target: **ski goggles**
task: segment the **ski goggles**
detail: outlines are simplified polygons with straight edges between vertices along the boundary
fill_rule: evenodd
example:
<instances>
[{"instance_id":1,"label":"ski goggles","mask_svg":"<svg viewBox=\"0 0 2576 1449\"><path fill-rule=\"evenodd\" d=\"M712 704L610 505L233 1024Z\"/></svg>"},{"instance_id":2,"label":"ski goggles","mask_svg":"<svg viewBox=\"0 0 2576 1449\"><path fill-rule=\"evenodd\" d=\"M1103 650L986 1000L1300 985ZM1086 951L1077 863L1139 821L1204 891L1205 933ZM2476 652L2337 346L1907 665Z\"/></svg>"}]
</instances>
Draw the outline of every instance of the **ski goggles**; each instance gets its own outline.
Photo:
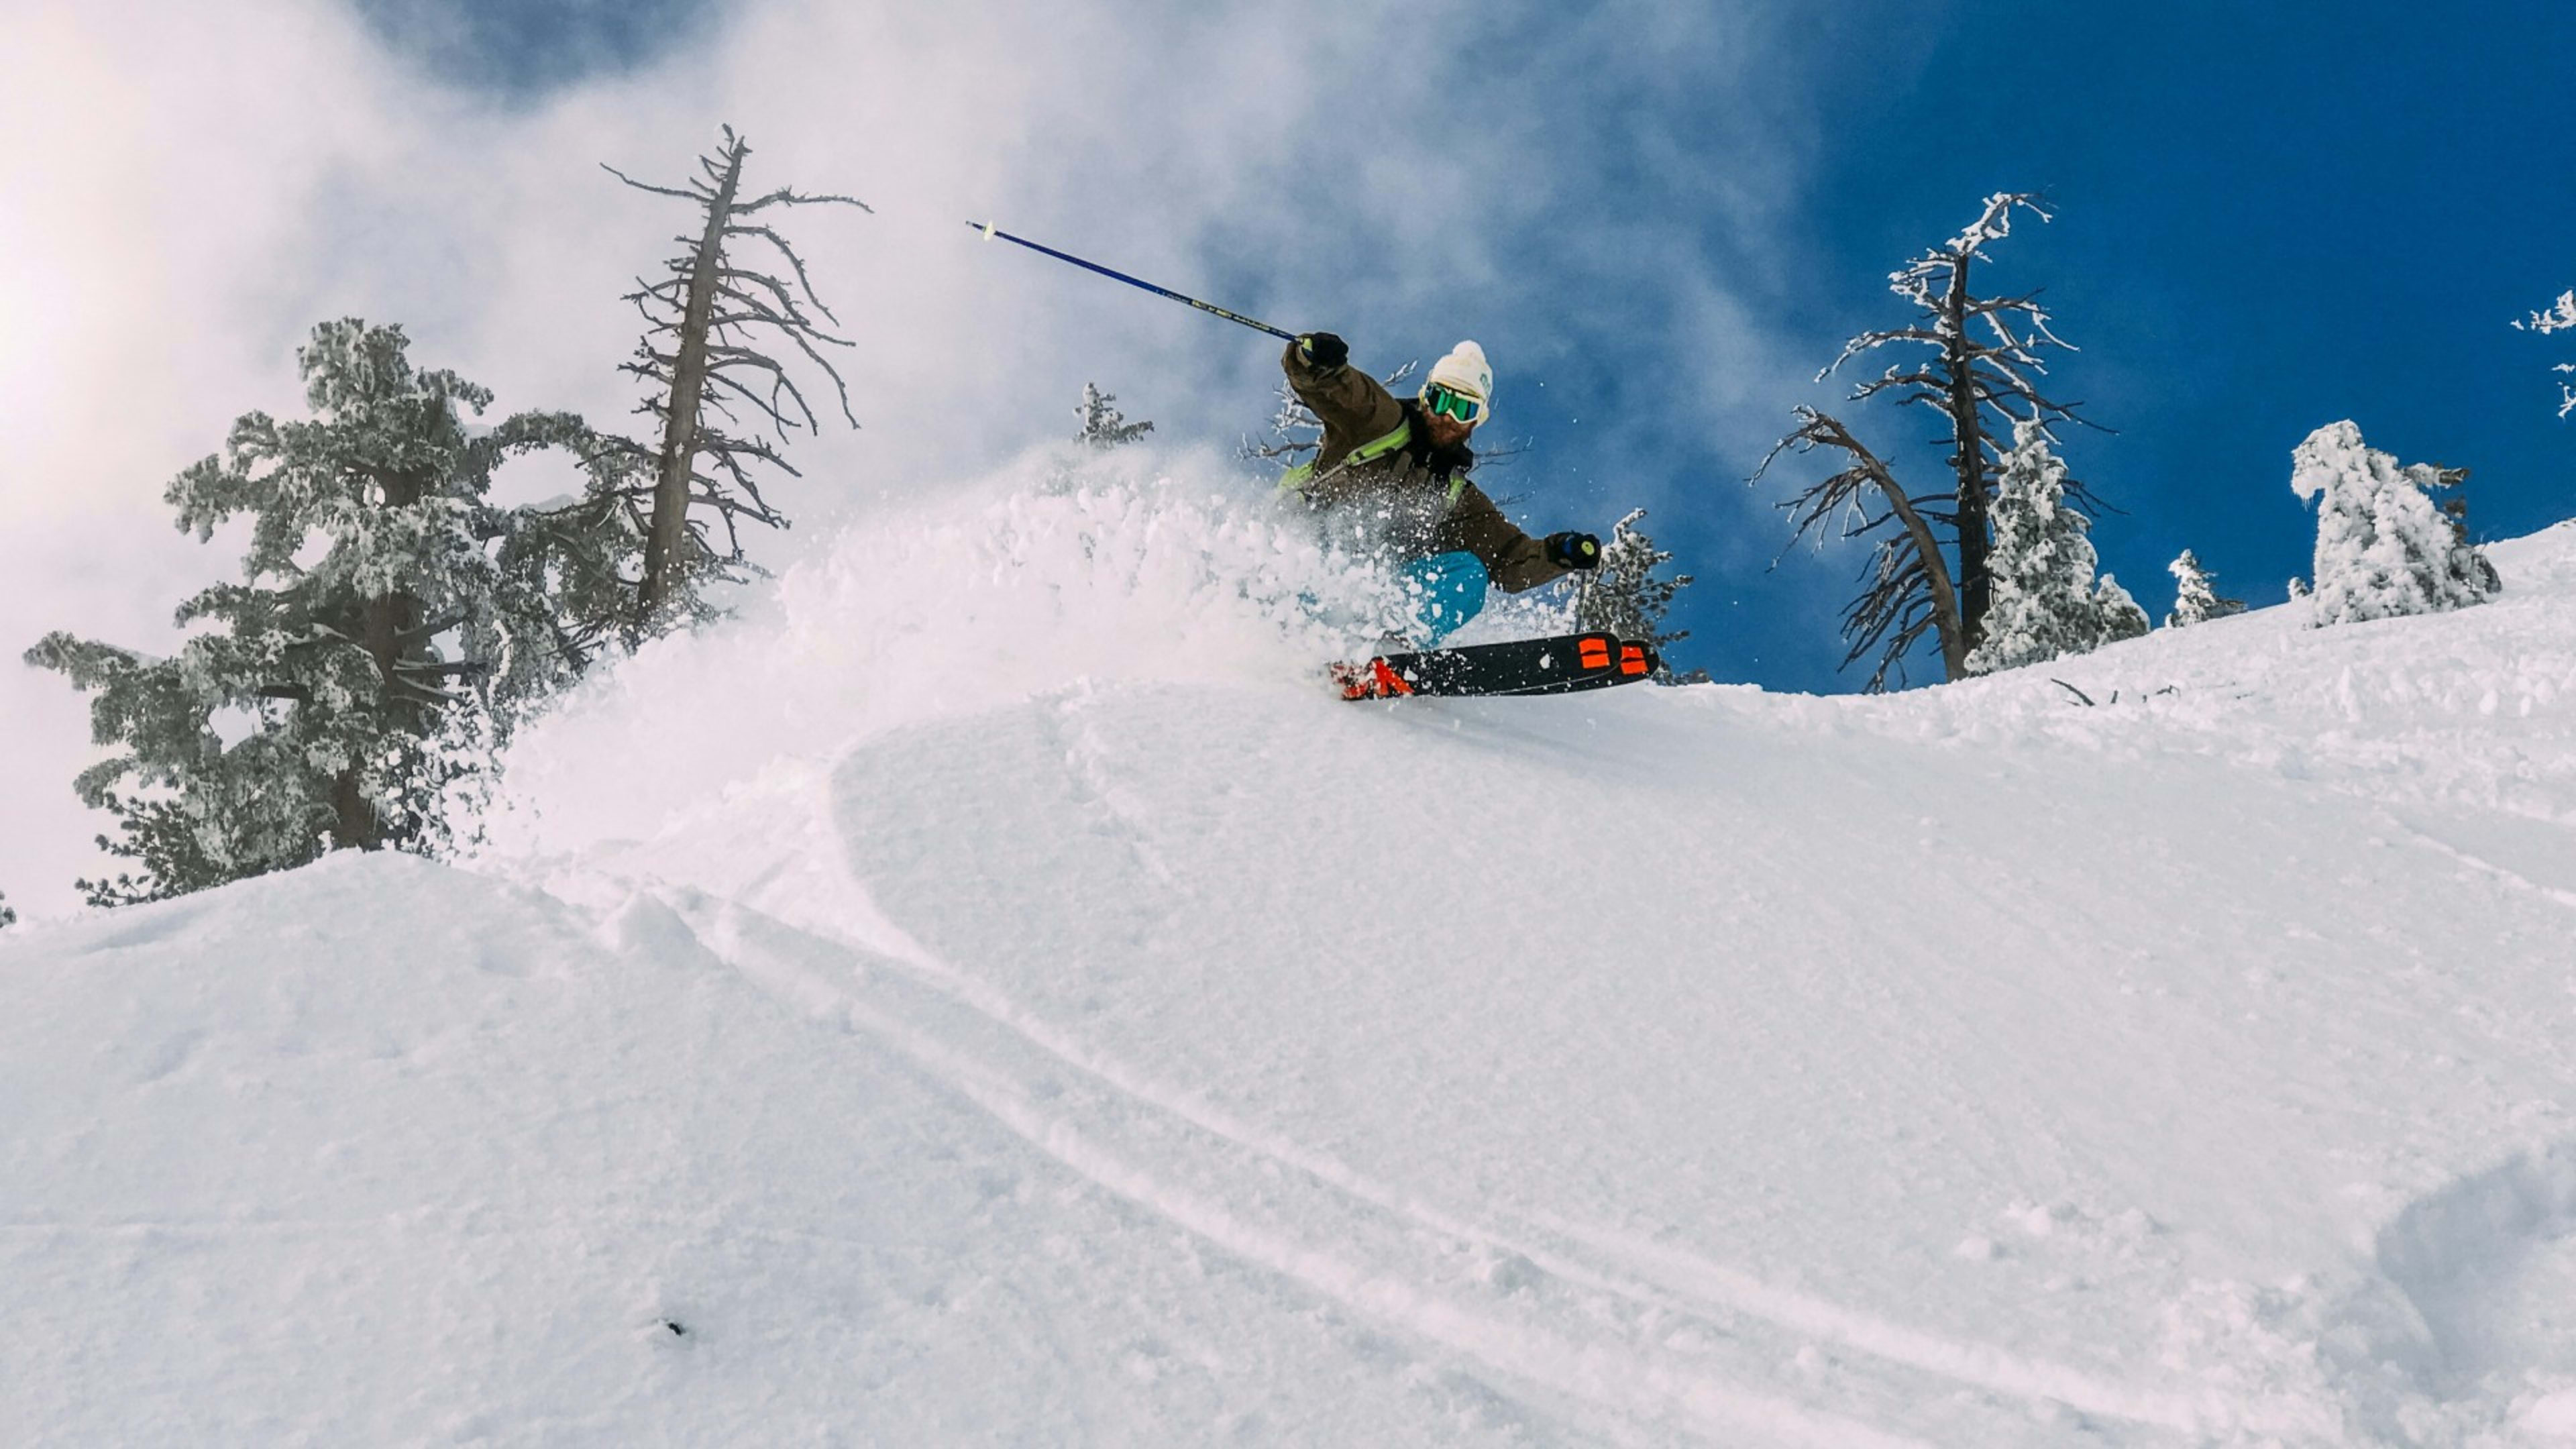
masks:
<instances>
[{"instance_id":1,"label":"ski goggles","mask_svg":"<svg viewBox=\"0 0 2576 1449\"><path fill-rule=\"evenodd\" d=\"M1441 384L1431 384L1424 389L1421 400L1427 412L1433 417L1447 417L1463 424L1474 424L1480 420L1484 411L1484 400Z\"/></svg>"}]
</instances>

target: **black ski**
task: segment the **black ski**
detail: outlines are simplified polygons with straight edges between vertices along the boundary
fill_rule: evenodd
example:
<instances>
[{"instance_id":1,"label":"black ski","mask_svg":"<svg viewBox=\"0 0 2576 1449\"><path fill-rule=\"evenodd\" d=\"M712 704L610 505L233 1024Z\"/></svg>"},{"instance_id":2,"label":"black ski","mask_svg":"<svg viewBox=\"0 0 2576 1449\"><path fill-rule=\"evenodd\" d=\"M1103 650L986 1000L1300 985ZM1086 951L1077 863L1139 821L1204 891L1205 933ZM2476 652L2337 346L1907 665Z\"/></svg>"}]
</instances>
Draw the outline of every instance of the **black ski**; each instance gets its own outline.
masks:
<instances>
[{"instance_id":1,"label":"black ski","mask_svg":"<svg viewBox=\"0 0 2576 1449\"><path fill-rule=\"evenodd\" d=\"M1412 652L1389 653L1356 663L1332 664L1331 676L1348 700L1427 696L1497 696L1565 693L1633 683L1652 677L1661 663L1651 646L1597 632Z\"/></svg>"}]
</instances>

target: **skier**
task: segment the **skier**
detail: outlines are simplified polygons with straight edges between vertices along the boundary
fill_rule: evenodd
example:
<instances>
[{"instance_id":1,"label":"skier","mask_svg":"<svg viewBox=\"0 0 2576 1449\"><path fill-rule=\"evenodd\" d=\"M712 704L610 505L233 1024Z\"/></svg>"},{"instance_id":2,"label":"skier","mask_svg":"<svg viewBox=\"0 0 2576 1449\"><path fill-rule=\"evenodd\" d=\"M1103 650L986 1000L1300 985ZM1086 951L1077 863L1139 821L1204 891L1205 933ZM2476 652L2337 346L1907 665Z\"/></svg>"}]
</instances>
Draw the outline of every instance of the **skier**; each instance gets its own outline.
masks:
<instances>
[{"instance_id":1,"label":"skier","mask_svg":"<svg viewBox=\"0 0 2576 1449\"><path fill-rule=\"evenodd\" d=\"M1365 371L1349 366L1348 343L1330 332L1300 335L1287 347L1282 364L1291 388L1324 425L1320 451L1312 462L1291 470L1281 484L1316 510L1352 517L1393 551L1424 637L1419 642L1428 647L1482 611L1489 584L1517 593L1600 563L1600 541L1587 533L1560 532L1535 540L1513 525L1467 475L1475 460L1467 440L1491 411L1492 371L1478 343L1464 340L1432 366L1416 399L1399 400Z\"/></svg>"}]
</instances>

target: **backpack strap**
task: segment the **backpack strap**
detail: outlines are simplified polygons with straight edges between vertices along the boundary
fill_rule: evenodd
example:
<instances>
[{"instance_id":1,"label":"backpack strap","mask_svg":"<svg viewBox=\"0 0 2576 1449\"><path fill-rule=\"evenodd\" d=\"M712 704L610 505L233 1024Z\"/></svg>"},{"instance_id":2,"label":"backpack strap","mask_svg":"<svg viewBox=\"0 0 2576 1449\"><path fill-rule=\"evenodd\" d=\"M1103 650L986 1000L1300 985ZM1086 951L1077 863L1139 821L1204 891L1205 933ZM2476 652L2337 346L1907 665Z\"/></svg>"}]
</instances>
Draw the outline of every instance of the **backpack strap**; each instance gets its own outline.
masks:
<instances>
[{"instance_id":1,"label":"backpack strap","mask_svg":"<svg viewBox=\"0 0 2576 1449\"><path fill-rule=\"evenodd\" d=\"M1379 460L1403 448L1411 441L1412 430L1409 418L1388 433L1355 447L1331 468L1319 475L1312 463L1301 464L1288 470L1282 477L1279 487L1280 491L1302 494L1309 483L1332 477L1345 470ZM1451 500L1454 504L1457 488L1464 486L1462 480L1452 488Z\"/></svg>"}]
</instances>

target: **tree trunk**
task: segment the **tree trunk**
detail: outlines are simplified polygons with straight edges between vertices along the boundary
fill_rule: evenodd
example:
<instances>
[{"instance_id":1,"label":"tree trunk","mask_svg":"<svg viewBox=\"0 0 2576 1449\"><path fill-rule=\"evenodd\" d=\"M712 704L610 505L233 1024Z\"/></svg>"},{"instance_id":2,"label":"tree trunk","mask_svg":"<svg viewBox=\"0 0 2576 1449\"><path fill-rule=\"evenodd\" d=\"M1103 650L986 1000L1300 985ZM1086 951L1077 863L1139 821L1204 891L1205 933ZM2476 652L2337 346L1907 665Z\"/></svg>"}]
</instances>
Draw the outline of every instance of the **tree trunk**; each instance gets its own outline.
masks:
<instances>
[{"instance_id":1,"label":"tree trunk","mask_svg":"<svg viewBox=\"0 0 2576 1449\"><path fill-rule=\"evenodd\" d=\"M1990 601L1989 556L1991 546L1981 413L1965 334L1969 259L1962 255L1952 269L1951 283L1945 303L1948 330L1944 345L1949 387L1947 409L1954 424L1957 528L1960 563L1959 579L1962 649L1972 649L1982 640L1982 622Z\"/></svg>"},{"instance_id":2,"label":"tree trunk","mask_svg":"<svg viewBox=\"0 0 2576 1449\"><path fill-rule=\"evenodd\" d=\"M1965 659L1973 647L1964 622L1960 599L1932 528L1896 482L1887 466L1832 415L1815 411L1810 425L1823 441L1851 456L1886 500L1923 561L1926 583L1933 604L1936 635L1945 671L1945 682L1966 678Z\"/></svg>"},{"instance_id":3,"label":"tree trunk","mask_svg":"<svg viewBox=\"0 0 2576 1449\"><path fill-rule=\"evenodd\" d=\"M416 737L426 733L421 703L397 689L406 635L419 624L423 612L419 600L403 592L363 599L358 606L357 639L374 664L380 684L382 702L394 727ZM334 832L341 848L380 849L388 837L382 818L362 787L360 766L352 762L335 777L331 798L336 822ZM426 481L420 476L388 472L375 477L382 494L380 506L388 510L417 506L427 491Z\"/></svg>"},{"instance_id":4,"label":"tree trunk","mask_svg":"<svg viewBox=\"0 0 2576 1449\"><path fill-rule=\"evenodd\" d=\"M726 154L726 167L716 194L707 204L707 222L695 256L675 358L638 611L638 623L648 625L679 587L687 538L685 524L694 465L699 414L706 379L708 338L722 257L723 232L732 208L746 147L737 141Z\"/></svg>"},{"instance_id":5,"label":"tree trunk","mask_svg":"<svg viewBox=\"0 0 2576 1449\"><path fill-rule=\"evenodd\" d=\"M351 765L340 772L333 782L331 800L335 823L333 833L337 848L379 849L383 842L379 819L372 803L361 789L358 766Z\"/></svg>"}]
</instances>

